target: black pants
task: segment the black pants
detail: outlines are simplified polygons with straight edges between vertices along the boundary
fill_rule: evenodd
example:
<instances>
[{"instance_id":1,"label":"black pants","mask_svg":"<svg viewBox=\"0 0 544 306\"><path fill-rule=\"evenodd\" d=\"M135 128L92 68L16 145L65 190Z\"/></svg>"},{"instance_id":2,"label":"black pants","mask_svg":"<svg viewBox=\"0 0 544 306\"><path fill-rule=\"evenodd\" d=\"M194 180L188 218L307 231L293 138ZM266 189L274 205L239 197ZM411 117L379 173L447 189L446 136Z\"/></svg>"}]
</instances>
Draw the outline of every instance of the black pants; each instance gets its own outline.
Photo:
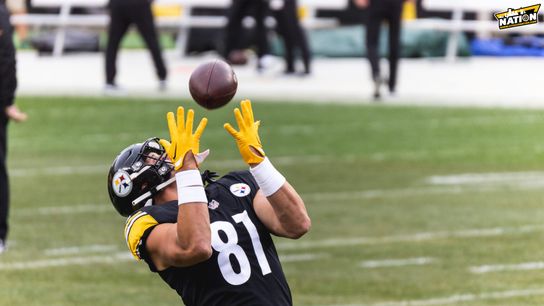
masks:
<instances>
[{"instance_id":1,"label":"black pants","mask_svg":"<svg viewBox=\"0 0 544 306\"><path fill-rule=\"evenodd\" d=\"M9 14L5 6L0 1L0 31L2 32L0 36L0 239L5 240L8 232L9 193L9 185L6 160L7 156L7 134L8 120L5 114L5 108L13 102L15 90L17 86L16 71L16 63L15 50L12 39L12 29L9 20Z\"/></svg>"},{"instance_id":2,"label":"black pants","mask_svg":"<svg viewBox=\"0 0 544 306\"><path fill-rule=\"evenodd\" d=\"M228 13L228 22L226 27L225 40L225 46L223 52L223 57L228 58L230 52L239 48L239 39L242 28L242 21L245 16L253 14L256 22L255 28L255 32L257 52L257 56L260 58L268 53L268 42L264 20L266 16L267 8L267 2L262 0L233 0L232 4Z\"/></svg>"},{"instance_id":3,"label":"black pants","mask_svg":"<svg viewBox=\"0 0 544 306\"><path fill-rule=\"evenodd\" d=\"M367 45L367 54L371 67L373 80L377 80L381 79L380 71L379 40L382 22L385 20L389 23L389 50L388 54L389 64L389 86L390 90L394 91L396 86L397 73L400 51L401 16L403 4L403 0L371 0L368 13L366 45Z\"/></svg>"},{"instance_id":4,"label":"black pants","mask_svg":"<svg viewBox=\"0 0 544 306\"><path fill-rule=\"evenodd\" d=\"M6 117L3 113L0 117L0 239L5 240L7 236L8 230L9 199L9 185L7 169L7 126L8 126Z\"/></svg>"},{"instance_id":5,"label":"black pants","mask_svg":"<svg viewBox=\"0 0 544 306\"><path fill-rule=\"evenodd\" d=\"M284 42L285 50L286 72L290 73L295 71L295 54L297 50L299 50L303 61L305 72L310 74L311 53L305 32L300 23L298 17L297 4L297 0L284 0L284 7L278 10L272 10L277 23L278 31Z\"/></svg>"},{"instance_id":6,"label":"black pants","mask_svg":"<svg viewBox=\"0 0 544 306\"><path fill-rule=\"evenodd\" d=\"M110 23L108 33L108 40L106 52L106 82L109 84L115 84L117 53L122 39L131 24L135 24L147 47L151 54L155 67L157 76L159 80L165 80L167 76L167 72L161 52L151 8L151 4L146 1L136 1L127 3L123 1L118 2L113 0L110 5Z\"/></svg>"}]
</instances>

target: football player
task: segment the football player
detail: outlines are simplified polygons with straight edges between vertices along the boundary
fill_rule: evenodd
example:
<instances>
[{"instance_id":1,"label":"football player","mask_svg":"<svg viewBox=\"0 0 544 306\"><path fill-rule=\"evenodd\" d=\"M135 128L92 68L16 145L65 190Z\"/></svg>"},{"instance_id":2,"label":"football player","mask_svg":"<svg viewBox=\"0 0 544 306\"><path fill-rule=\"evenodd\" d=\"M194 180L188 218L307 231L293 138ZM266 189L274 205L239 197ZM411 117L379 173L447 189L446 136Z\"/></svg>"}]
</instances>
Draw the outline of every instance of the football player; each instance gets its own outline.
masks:
<instances>
[{"instance_id":1,"label":"football player","mask_svg":"<svg viewBox=\"0 0 544 306\"><path fill-rule=\"evenodd\" d=\"M186 120L183 107L177 109L177 120L173 113L167 113L171 142L154 138L127 148L118 155L109 171L108 188L113 205L122 216L129 216L125 228L125 237L129 248L136 259L145 261L152 272L158 273L163 280L180 295L185 305L268 305L273 306L292 305L291 293L282 269L271 235L297 239L309 230L311 223L303 201L296 191L274 167L266 156L258 134L259 120L255 122L250 101L246 100L234 112L239 129L235 130L228 122L224 127L234 138L244 161L250 166L250 170L232 172L215 181L210 181L205 188L198 166L204 157L199 148L200 138L208 121L204 117L193 134L194 112L189 109Z\"/></svg>"}]
</instances>

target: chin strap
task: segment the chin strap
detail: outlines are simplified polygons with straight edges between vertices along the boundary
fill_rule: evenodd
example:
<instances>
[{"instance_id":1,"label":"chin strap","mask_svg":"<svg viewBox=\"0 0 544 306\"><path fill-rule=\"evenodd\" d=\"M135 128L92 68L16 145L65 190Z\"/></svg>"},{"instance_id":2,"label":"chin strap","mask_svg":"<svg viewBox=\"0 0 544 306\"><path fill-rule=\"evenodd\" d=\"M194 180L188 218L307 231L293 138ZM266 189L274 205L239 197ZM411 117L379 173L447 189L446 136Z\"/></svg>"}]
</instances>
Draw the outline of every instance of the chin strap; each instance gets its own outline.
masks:
<instances>
[{"instance_id":1,"label":"chin strap","mask_svg":"<svg viewBox=\"0 0 544 306\"><path fill-rule=\"evenodd\" d=\"M143 194L134 200L132 201L132 205L135 206L139 204L141 202L148 199L154 195L167 186L176 181L176 180L175 176L158 185L154 188L147 192Z\"/></svg>"}]
</instances>

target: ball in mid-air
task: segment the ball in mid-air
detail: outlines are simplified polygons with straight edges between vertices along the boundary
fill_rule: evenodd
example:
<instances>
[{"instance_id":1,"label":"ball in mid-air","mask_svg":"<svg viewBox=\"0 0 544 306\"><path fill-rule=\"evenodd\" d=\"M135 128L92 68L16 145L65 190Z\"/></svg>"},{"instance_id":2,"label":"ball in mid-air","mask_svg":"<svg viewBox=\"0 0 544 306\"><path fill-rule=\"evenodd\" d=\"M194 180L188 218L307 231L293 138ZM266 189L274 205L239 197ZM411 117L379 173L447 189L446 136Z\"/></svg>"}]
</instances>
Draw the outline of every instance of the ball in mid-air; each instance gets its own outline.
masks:
<instances>
[{"instance_id":1,"label":"ball in mid-air","mask_svg":"<svg viewBox=\"0 0 544 306\"><path fill-rule=\"evenodd\" d=\"M192 97L198 104L207 109L215 109L223 106L229 102L236 93L238 84L237 78L231 66L223 61L218 59L199 65L191 74L189 82L189 89Z\"/></svg>"}]
</instances>

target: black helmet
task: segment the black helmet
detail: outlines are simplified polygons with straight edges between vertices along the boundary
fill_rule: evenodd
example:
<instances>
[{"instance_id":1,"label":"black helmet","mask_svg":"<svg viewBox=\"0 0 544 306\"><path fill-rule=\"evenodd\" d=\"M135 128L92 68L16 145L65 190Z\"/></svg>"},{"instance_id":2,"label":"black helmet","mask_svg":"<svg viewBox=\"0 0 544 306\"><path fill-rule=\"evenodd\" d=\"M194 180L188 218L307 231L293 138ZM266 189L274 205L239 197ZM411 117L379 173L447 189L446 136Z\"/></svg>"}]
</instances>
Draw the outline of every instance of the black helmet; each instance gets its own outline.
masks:
<instances>
[{"instance_id":1,"label":"black helmet","mask_svg":"<svg viewBox=\"0 0 544 306\"><path fill-rule=\"evenodd\" d=\"M127 217L131 214L147 204L156 193L173 182L176 178L172 175L173 165L166 158L165 150L160 144L158 138L151 138L142 143L133 144L122 151L115 159L109 171L108 178L108 192L113 205L118 212L123 216Z\"/></svg>"}]
</instances>

